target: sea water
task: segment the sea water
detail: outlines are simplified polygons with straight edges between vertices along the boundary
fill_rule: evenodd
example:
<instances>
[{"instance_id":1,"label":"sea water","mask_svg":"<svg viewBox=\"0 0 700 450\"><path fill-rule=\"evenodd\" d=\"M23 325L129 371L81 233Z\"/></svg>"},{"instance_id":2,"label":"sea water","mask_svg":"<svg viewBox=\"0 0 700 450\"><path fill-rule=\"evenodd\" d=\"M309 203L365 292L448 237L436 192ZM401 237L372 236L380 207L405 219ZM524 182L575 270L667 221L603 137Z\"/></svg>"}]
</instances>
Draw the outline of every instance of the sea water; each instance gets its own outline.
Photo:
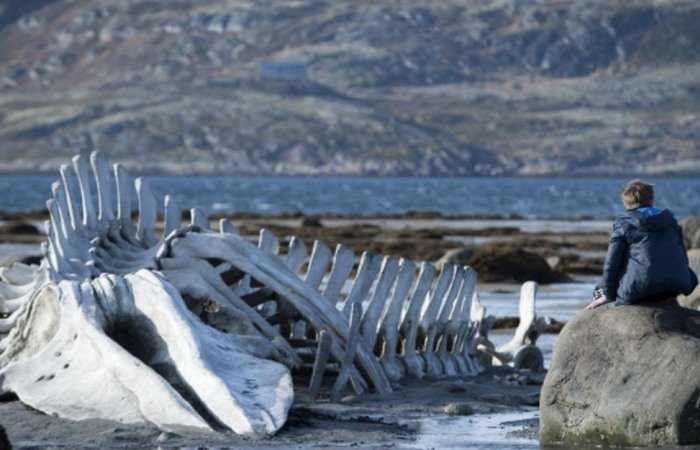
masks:
<instances>
[{"instance_id":1,"label":"sea water","mask_svg":"<svg viewBox=\"0 0 700 450\"><path fill-rule=\"evenodd\" d=\"M614 178L527 178L510 177L488 178L460 178L446 177L424 178L389 177L378 178L360 177L250 177L228 176L145 176L157 198L170 193L182 208L200 207L210 213L229 213L244 212L264 214L276 214L282 212L299 212L305 214L334 213L346 215L402 214L411 211L433 211L448 215L493 216L519 216L525 218L575 218L579 217L608 218L622 211L618 193L628 179ZM58 175L37 175L1 174L0 179L0 211L18 211L43 209L50 192L51 182L58 179ZM656 186L657 205L670 209L680 218L700 213L700 178L649 178Z\"/></svg>"}]
</instances>

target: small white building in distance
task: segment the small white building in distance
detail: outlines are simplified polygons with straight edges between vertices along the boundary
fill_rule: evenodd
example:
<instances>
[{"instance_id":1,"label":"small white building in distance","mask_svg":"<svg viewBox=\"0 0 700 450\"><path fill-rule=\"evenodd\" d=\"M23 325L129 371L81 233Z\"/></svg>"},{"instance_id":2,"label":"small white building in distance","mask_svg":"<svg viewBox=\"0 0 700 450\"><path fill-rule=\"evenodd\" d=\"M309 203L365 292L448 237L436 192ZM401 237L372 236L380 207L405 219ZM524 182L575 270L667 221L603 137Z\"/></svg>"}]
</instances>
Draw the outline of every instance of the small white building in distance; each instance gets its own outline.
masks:
<instances>
[{"instance_id":1,"label":"small white building in distance","mask_svg":"<svg viewBox=\"0 0 700 450\"><path fill-rule=\"evenodd\" d=\"M266 61L262 61L259 66L259 76L264 79L283 80L297 80L302 81L307 79L307 62L302 60L268 60Z\"/></svg>"}]
</instances>

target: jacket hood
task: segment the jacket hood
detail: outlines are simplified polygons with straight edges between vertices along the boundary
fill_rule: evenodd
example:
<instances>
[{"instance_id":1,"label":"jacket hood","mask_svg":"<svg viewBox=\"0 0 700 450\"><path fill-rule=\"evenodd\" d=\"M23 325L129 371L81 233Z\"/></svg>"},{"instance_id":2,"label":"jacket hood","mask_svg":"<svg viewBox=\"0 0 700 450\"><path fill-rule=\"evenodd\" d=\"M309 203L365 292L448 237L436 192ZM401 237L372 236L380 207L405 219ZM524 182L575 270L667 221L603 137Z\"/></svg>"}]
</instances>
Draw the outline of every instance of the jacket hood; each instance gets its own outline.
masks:
<instances>
[{"instance_id":1,"label":"jacket hood","mask_svg":"<svg viewBox=\"0 0 700 450\"><path fill-rule=\"evenodd\" d=\"M626 222L633 226L642 230L651 231L661 231L671 226L675 223L675 219L671 212L667 209L665 209L658 214L652 215L645 214L634 210L627 211L620 216L619 220Z\"/></svg>"}]
</instances>

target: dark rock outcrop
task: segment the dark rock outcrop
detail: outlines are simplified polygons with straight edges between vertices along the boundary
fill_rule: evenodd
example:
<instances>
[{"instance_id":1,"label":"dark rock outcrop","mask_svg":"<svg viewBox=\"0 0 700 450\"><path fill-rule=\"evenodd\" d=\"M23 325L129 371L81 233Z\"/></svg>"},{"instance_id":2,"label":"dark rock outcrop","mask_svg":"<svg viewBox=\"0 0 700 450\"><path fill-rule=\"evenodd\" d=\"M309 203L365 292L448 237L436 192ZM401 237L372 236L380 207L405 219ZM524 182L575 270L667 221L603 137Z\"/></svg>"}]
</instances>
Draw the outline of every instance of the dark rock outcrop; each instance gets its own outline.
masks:
<instances>
[{"instance_id":1,"label":"dark rock outcrop","mask_svg":"<svg viewBox=\"0 0 700 450\"><path fill-rule=\"evenodd\" d=\"M700 312L680 307L674 300L663 303L617 307L610 305L582 312L565 326L554 349L553 359L542 389L540 404L540 431L543 444L564 443L572 445L662 446L684 444L700 444Z\"/></svg>"},{"instance_id":2,"label":"dark rock outcrop","mask_svg":"<svg viewBox=\"0 0 700 450\"><path fill-rule=\"evenodd\" d=\"M566 280L567 276L560 272L553 270L547 262L545 258L537 254L526 251L522 249L496 245L487 245L476 251L469 261L469 265L477 271L480 281L491 282L508 281L513 280L520 283L531 280L544 284Z\"/></svg>"},{"instance_id":3,"label":"dark rock outcrop","mask_svg":"<svg viewBox=\"0 0 700 450\"><path fill-rule=\"evenodd\" d=\"M322 228L323 226L321 219L317 216L305 216L302 220L300 225L301 227L314 228Z\"/></svg>"},{"instance_id":4,"label":"dark rock outcrop","mask_svg":"<svg viewBox=\"0 0 700 450\"><path fill-rule=\"evenodd\" d=\"M33 224L21 221L11 221L0 225L0 235L37 235L41 234L38 228Z\"/></svg>"},{"instance_id":5,"label":"dark rock outcrop","mask_svg":"<svg viewBox=\"0 0 700 450\"><path fill-rule=\"evenodd\" d=\"M468 265L475 252L475 250L471 248L458 248L448 250L436 263L438 267L442 267L446 264L458 265L459 266Z\"/></svg>"}]
</instances>

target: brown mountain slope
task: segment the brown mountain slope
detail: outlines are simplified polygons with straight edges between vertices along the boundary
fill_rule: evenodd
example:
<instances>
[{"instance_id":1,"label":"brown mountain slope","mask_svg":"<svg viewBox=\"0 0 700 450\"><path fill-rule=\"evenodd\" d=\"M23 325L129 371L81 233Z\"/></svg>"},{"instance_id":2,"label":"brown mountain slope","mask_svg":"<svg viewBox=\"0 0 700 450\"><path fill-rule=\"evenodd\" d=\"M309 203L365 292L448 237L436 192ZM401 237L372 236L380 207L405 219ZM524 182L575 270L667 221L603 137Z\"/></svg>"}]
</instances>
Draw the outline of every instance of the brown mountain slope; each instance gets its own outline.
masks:
<instances>
[{"instance_id":1,"label":"brown mountain slope","mask_svg":"<svg viewBox=\"0 0 700 450\"><path fill-rule=\"evenodd\" d=\"M475 1L202 1L15 0L0 2L0 170L50 170L72 153L99 148L136 169L174 172L284 174L521 174L700 173L700 4L692 0L658 1L485 0Z\"/></svg>"}]
</instances>

